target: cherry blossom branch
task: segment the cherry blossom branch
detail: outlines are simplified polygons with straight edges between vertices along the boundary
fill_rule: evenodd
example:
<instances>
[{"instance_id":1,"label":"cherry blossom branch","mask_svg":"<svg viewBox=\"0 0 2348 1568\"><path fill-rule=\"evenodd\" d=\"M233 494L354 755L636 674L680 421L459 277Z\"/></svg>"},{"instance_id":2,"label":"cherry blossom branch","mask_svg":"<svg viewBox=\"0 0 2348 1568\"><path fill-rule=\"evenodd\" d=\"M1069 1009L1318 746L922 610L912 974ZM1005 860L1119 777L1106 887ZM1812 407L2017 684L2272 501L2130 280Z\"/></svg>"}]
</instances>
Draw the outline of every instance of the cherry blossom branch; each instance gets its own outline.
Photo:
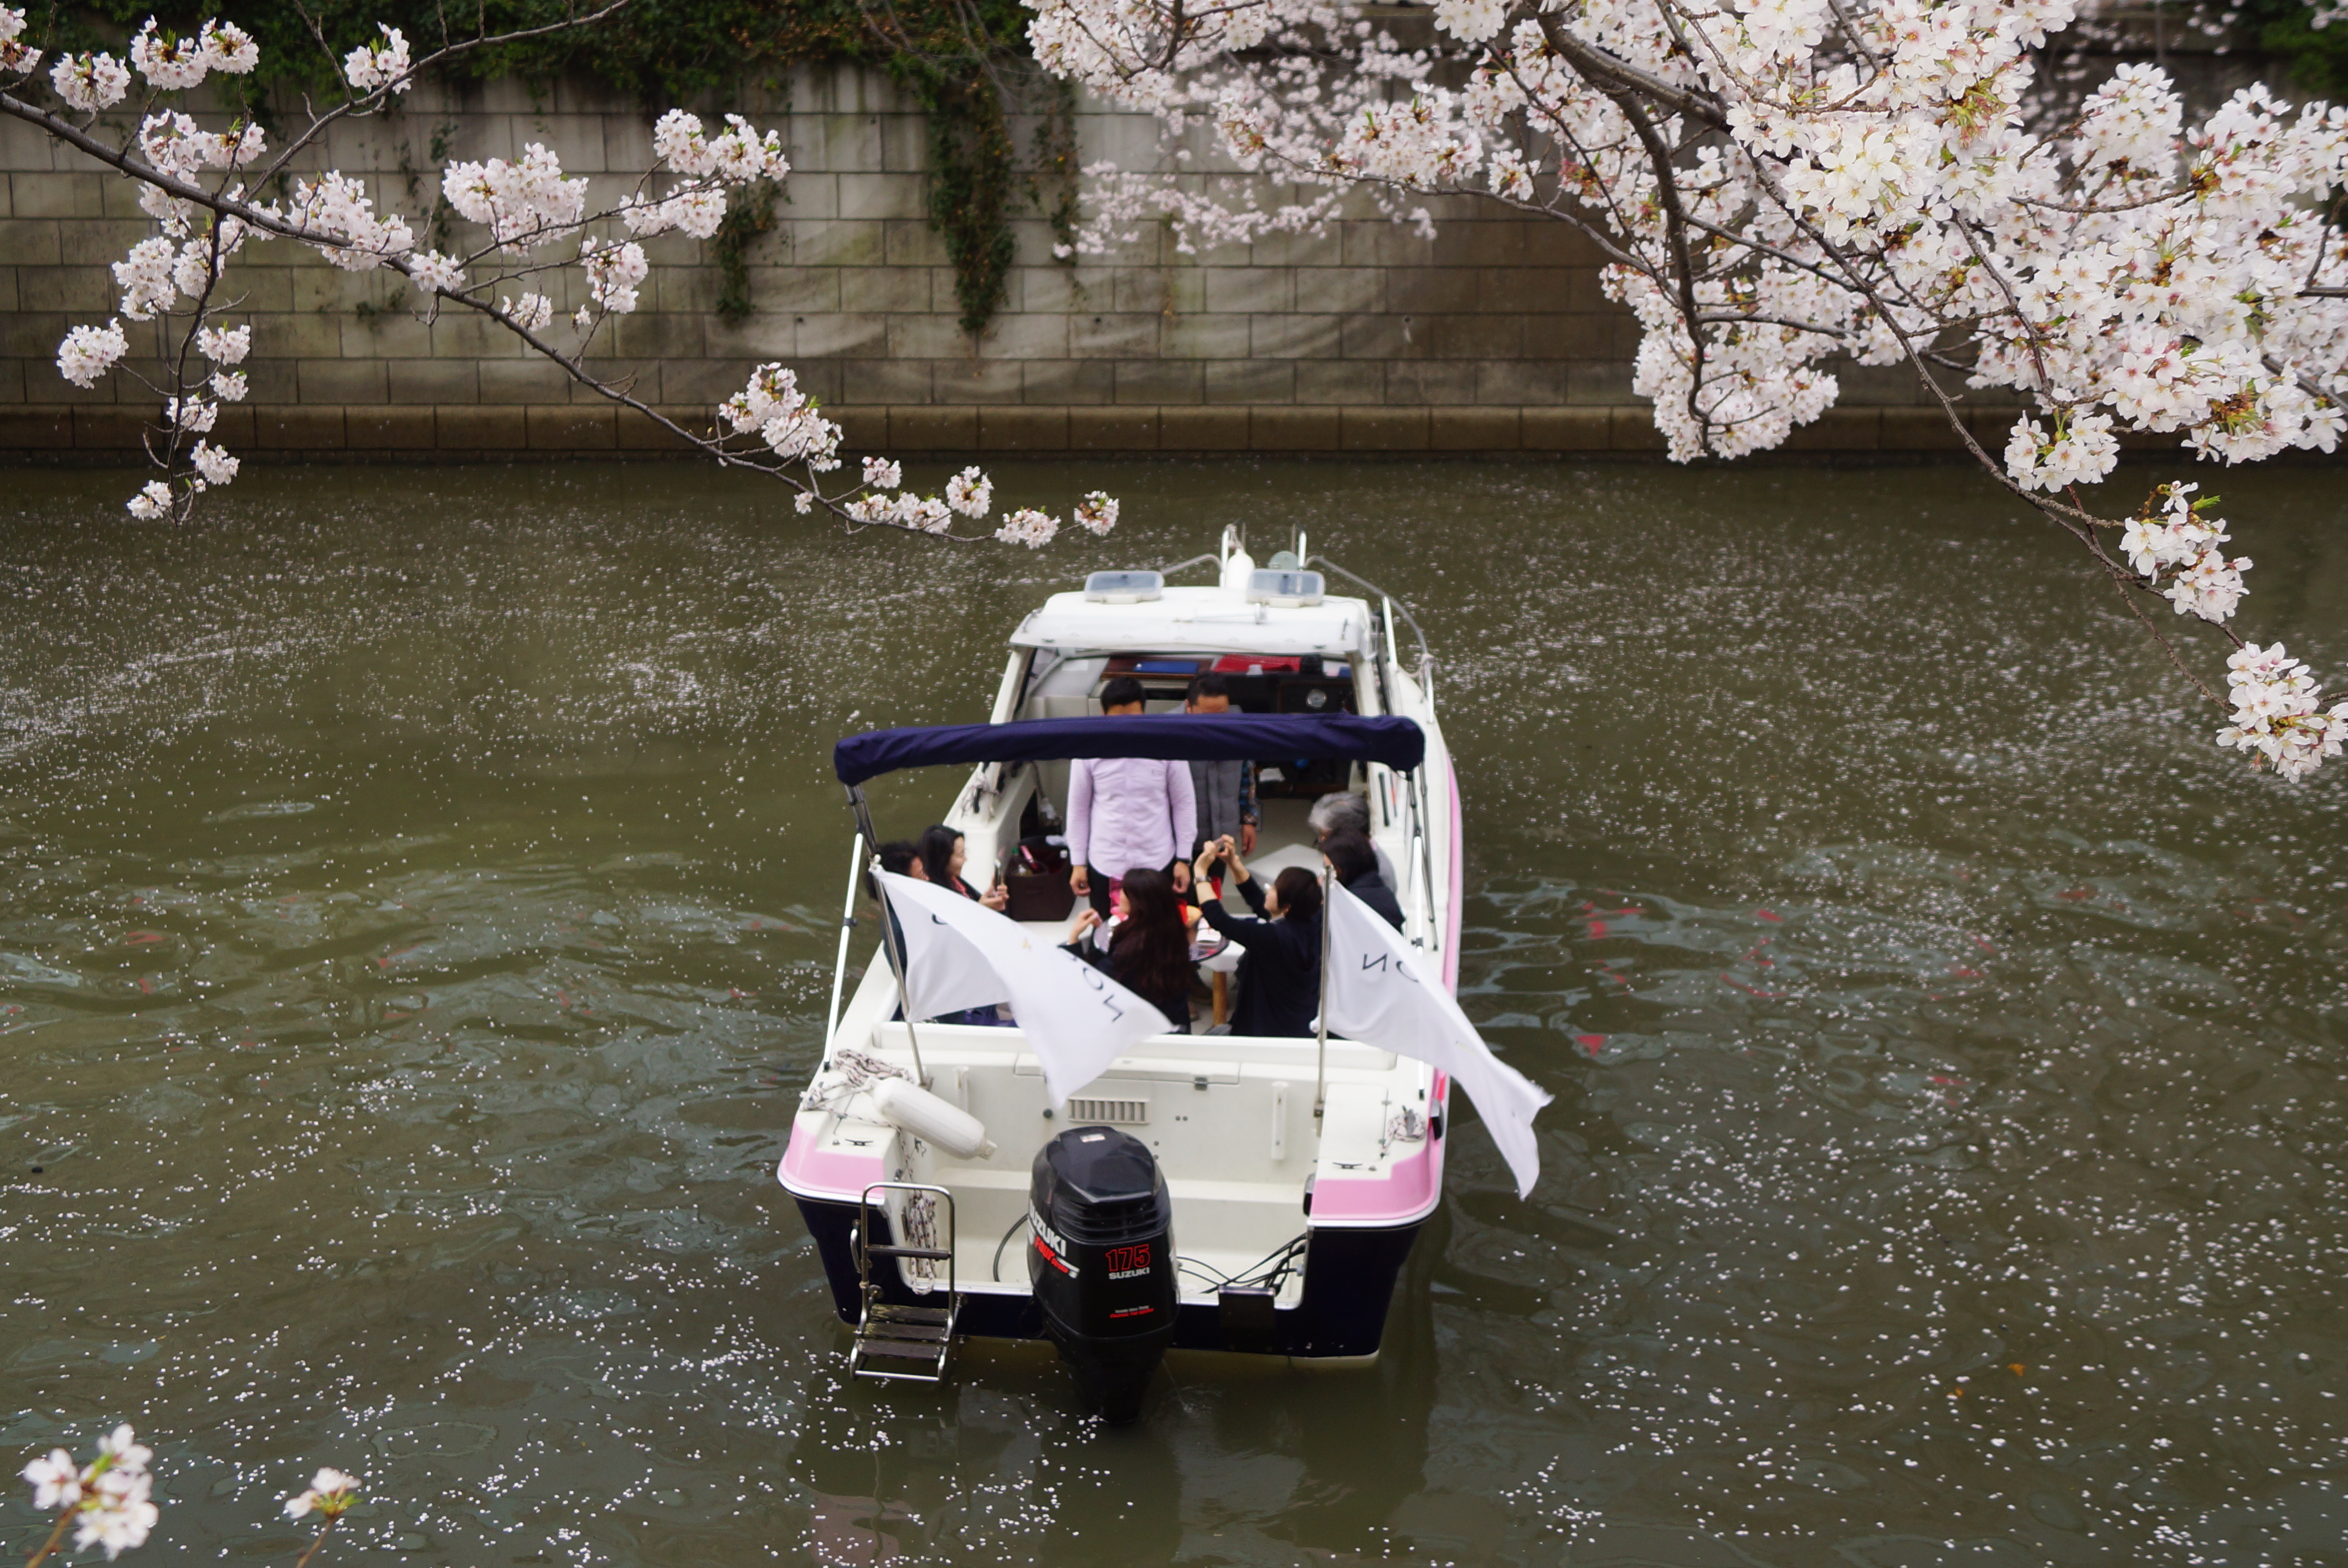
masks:
<instances>
[{"instance_id":1,"label":"cherry blossom branch","mask_svg":"<svg viewBox=\"0 0 2348 1568\"><path fill-rule=\"evenodd\" d=\"M164 420L141 441L160 478L149 481L128 505L139 518L186 520L200 495L235 477L240 461L207 441L221 404L242 398L252 328L213 325L223 269L248 239L283 239L308 246L345 271L394 268L416 284L427 322L444 299L491 318L576 384L653 423L720 466L750 469L785 482L800 514L823 508L856 533L875 526L960 540L959 522L984 518L993 506L993 482L975 466L954 476L937 497L907 492L897 462L867 456L856 480L828 486L844 435L780 364L760 365L716 414L731 431L695 432L636 395L633 373L599 373L585 363L606 322L633 311L651 264L639 241L674 231L704 240L717 232L734 189L788 173L777 132L760 134L736 115L713 136L692 113L672 109L653 127L655 160L616 206L589 211L586 179L564 179L555 154L532 144L516 159L453 164L440 173L441 194L459 219L481 226L487 238L448 255L420 246L404 218L376 211L362 183L331 169L300 179L288 204L248 199L247 187L281 179L338 119L377 111L434 65L472 50L595 23L633 1L617 0L556 23L454 42L414 61L402 34L388 26L339 62L351 94L310 122L271 159L261 129L239 120L217 134L160 102L220 71L242 75L259 65L259 46L233 25L207 20L191 38L160 33L151 19L130 43L131 64L150 87L136 132L118 147L17 92L0 91L0 108L140 185L140 204L160 228L113 266L123 319L155 323L161 385L127 371L164 398ZM109 55L63 56L49 79L67 106L90 118L124 98L133 74ZM57 350L60 374L91 386L129 356L120 318L70 330ZM499 284L575 265L590 298L573 318L578 341L566 350L543 335L554 312L548 293L495 294ZM1013 510L990 537L1037 548L1055 537L1061 520L1030 507ZM25 15L0 0L0 78L28 76L39 55L15 43ZM1097 491L1074 508L1073 521L1098 534L1115 527L1118 503ZM569 261L538 254L557 242L579 247ZM655 198L651 184L664 171L673 181Z\"/></svg>"}]
</instances>

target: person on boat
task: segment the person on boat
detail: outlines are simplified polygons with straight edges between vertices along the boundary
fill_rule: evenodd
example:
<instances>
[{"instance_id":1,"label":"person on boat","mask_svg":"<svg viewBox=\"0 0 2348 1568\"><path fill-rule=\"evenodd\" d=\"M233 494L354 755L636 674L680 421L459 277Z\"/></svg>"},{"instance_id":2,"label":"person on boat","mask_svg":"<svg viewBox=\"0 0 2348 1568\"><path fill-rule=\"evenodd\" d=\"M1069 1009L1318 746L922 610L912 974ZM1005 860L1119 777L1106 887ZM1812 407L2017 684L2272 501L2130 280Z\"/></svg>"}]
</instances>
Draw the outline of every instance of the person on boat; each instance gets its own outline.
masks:
<instances>
[{"instance_id":1,"label":"person on boat","mask_svg":"<svg viewBox=\"0 0 2348 1568\"><path fill-rule=\"evenodd\" d=\"M1193 858L1210 843L1226 835L1234 837L1244 854L1254 852L1260 816L1253 763L1240 759L1189 762L1196 809L1196 834L1186 853ZM1210 671L1194 676L1186 693L1185 712L1189 714L1220 715L1231 712L1230 681L1225 675Z\"/></svg>"},{"instance_id":2,"label":"person on boat","mask_svg":"<svg viewBox=\"0 0 2348 1568\"><path fill-rule=\"evenodd\" d=\"M1369 804L1365 797L1349 791L1339 791L1323 794L1317 798L1308 813L1308 825L1317 840L1340 828L1349 827L1367 839L1370 833Z\"/></svg>"},{"instance_id":3,"label":"person on boat","mask_svg":"<svg viewBox=\"0 0 2348 1568\"><path fill-rule=\"evenodd\" d=\"M1372 844L1375 868L1389 890L1398 886L1393 866L1385 850L1376 846L1371 836L1369 803L1365 796L1345 790L1320 795L1308 813L1308 825L1318 848L1332 834L1348 829Z\"/></svg>"},{"instance_id":4,"label":"person on boat","mask_svg":"<svg viewBox=\"0 0 2348 1568\"><path fill-rule=\"evenodd\" d=\"M1188 890L1190 866L1182 857L1196 835L1196 807L1189 765L1181 762L1131 757L1074 760L1068 791L1067 837L1072 865L1069 886L1106 918L1116 883L1140 867L1169 870L1177 892ZM1106 716L1138 716L1145 712L1145 689L1131 677L1119 677L1107 682L1101 696Z\"/></svg>"},{"instance_id":5,"label":"person on boat","mask_svg":"<svg viewBox=\"0 0 2348 1568\"><path fill-rule=\"evenodd\" d=\"M961 893L990 909L1001 912L1008 907L1008 886L999 882L983 894L960 876L967 858L965 836L942 824L925 829L918 844L918 856L925 870L922 879Z\"/></svg>"},{"instance_id":6,"label":"person on boat","mask_svg":"<svg viewBox=\"0 0 2348 1568\"><path fill-rule=\"evenodd\" d=\"M1244 948L1236 976L1240 993L1232 1011L1231 1032L1242 1036L1292 1037L1311 1035L1319 1007L1323 908L1320 878L1302 866L1284 868L1268 891L1251 876L1235 840L1226 836L1202 851L1193 869L1203 921ZM1228 913L1211 879L1219 860L1256 918Z\"/></svg>"},{"instance_id":7,"label":"person on boat","mask_svg":"<svg viewBox=\"0 0 2348 1568\"><path fill-rule=\"evenodd\" d=\"M876 851L882 871L926 883L934 881L923 858L923 844L899 839L881 844ZM1004 1023L997 1009L990 1006L951 1012L925 1021L992 1027ZM893 906L882 899L896 952L901 955L905 951L902 924ZM959 866L960 835L953 835L952 866ZM934 827L923 835L923 843L934 833L952 831ZM880 897L878 886L871 887L874 897ZM960 889L977 897L965 885Z\"/></svg>"},{"instance_id":8,"label":"person on boat","mask_svg":"<svg viewBox=\"0 0 2348 1568\"><path fill-rule=\"evenodd\" d=\"M1336 880L1397 930L1404 927L1405 918L1395 892L1381 875L1374 848L1368 838L1347 828L1332 832L1321 841L1320 848Z\"/></svg>"},{"instance_id":9,"label":"person on boat","mask_svg":"<svg viewBox=\"0 0 2348 1568\"><path fill-rule=\"evenodd\" d=\"M1154 868L1139 867L1126 874L1112 896L1113 930L1090 906L1078 911L1066 948L1100 969L1151 1004L1171 1021L1171 1032L1189 1033L1189 994L1194 974L1189 929L1170 875Z\"/></svg>"}]
</instances>

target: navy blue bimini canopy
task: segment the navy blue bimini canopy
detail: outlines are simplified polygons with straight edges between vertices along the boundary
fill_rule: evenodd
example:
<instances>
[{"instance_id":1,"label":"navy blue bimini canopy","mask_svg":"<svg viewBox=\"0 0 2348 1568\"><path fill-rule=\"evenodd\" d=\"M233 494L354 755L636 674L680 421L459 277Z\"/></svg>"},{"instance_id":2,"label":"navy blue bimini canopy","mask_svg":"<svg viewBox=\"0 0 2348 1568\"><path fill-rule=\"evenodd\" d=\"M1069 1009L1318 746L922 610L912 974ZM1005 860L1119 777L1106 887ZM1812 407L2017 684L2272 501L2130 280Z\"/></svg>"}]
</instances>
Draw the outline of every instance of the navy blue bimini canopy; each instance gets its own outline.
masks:
<instances>
[{"instance_id":1,"label":"navy blue bimini canopy","mask_svg":"<svg viewBox=\"0 0 2348 1568\"><path fill-rule=\"evenodd\" d=\"M907 768L940 764L1133 757L1175 760L1337 759L1382 763L1399 771L1416 768L1425 755L1425 736L1414 721L1397 716L1209 714L1172 714L1043 719L1006 723L888 729L849 737L836 743L835 772L843 784L852 787L880 774Z\"/></svg>"}]
</instances>

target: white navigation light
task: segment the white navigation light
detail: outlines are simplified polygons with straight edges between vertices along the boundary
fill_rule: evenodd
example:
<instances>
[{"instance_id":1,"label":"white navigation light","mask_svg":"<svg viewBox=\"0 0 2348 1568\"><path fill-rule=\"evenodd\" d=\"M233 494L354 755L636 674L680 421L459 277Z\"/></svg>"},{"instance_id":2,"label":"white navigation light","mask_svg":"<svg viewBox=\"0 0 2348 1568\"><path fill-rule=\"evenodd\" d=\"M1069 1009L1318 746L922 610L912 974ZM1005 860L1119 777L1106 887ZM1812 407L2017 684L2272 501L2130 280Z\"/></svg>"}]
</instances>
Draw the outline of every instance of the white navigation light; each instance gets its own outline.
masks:
<instances>
[{"instance_id":1,"label":"white navigation light","mask_svg":"<svg viewBox=\"0 0 2348 1568\"><path fill-rule=\"evenodd\" d=\"M1089 602L1115 605L1157 601L1162 597L1163 579L1161 574L1154 570L1106 570L1090 573L1086 579L1084 597Z\"/></svg>"},{"instance_id":2,"label":"white navigation light","mask_svg":"<svg viewBox=\"0 0 2348 1568\"><path fill-rule=\"evenodd\" d=\"M1256 569L1249 578L1246 597L1248 602L1280 608L1306 608L1323 604L1324 589L1323 574L1314 571L1268 569Z\"/></svg>"}]
</instances>

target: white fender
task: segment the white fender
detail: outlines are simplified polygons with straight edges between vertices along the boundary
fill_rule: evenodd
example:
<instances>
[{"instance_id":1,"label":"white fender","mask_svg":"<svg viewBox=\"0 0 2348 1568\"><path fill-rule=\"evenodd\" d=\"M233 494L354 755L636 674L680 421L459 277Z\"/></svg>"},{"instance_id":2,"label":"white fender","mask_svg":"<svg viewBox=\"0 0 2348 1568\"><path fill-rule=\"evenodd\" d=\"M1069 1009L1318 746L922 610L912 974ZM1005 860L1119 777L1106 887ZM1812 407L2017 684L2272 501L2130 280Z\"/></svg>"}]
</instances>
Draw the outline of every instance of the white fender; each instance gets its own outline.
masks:
<instances>
[{"instance_id":1,"label":"white fender","mask_svg":"<svg viewBox=\"0 0 2348 1568\"><path fill-rule=\"evenodd\" d=\"M994 1153L996 1145L987 1139L985 1127L976 1117L904 1079L891 1077L880 1079L871 1088L871 1098L880 1115L886 1122L920 1138L959 1159L985 1159Z\"/></svg>"}]
</instances>

